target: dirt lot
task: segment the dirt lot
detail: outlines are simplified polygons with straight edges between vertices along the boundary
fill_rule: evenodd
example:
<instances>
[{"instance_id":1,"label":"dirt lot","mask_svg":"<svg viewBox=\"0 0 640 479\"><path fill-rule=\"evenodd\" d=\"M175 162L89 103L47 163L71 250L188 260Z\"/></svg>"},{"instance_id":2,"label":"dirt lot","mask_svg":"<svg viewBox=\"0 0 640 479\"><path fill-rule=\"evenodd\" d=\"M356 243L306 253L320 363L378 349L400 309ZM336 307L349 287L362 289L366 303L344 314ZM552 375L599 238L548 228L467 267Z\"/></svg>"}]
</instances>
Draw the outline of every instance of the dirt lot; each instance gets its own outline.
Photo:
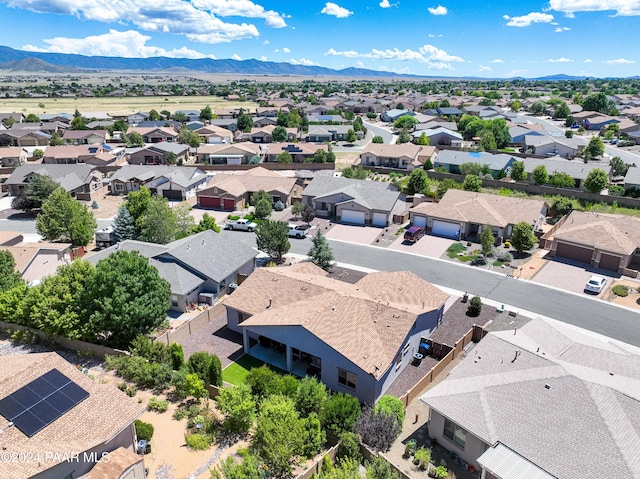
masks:
<instances>
[{"instance_id":1,"label":"dirt lot","mask_svg":"<svg viewBox=\"0 0 640 479\"><path fill-rule=\"evenodd\" d=\"M107 195L94 201L99 205L97 209L91 208L93 201L83 201L82 203L88 206L93 213L96 219L110 219L117 215L119 207L120 207L126 198L125 196L118 196Z\"/></svg>"}]
</instances>

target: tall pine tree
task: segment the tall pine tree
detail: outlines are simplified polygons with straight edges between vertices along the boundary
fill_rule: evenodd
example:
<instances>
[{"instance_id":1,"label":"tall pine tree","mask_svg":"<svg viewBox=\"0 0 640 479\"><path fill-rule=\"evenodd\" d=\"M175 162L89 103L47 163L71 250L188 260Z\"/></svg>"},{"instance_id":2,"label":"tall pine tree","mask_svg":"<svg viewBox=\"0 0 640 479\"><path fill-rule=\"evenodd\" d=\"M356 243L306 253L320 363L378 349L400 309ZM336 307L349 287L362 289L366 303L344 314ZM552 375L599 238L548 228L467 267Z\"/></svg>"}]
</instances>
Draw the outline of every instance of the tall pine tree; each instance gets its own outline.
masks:
<instances>
[{"instance_id":1,"label":"tall pine tree","mask_svg":"<svg viewBox=\"0 0 640 479\"><path fill-rule=\"evenodd\" d=\"M320 230L316 234L312 239L313 245L308 254L310 261L323 269L328 271L333 265L332 261L334 260L333 254L328 244L326 239Z\"/></svg>"},{"instance_id":2,"label":"tall pine tree","mask_svg":"<svg viewBox=\"0 0 640 479\"><path fill-rule=\"evenodd\" d=\"M118 242L136 238L136 231L134 219L126 207L120 207L117 215L114 220L114 231L115 241Z\"/></svg>"}]
</instances>

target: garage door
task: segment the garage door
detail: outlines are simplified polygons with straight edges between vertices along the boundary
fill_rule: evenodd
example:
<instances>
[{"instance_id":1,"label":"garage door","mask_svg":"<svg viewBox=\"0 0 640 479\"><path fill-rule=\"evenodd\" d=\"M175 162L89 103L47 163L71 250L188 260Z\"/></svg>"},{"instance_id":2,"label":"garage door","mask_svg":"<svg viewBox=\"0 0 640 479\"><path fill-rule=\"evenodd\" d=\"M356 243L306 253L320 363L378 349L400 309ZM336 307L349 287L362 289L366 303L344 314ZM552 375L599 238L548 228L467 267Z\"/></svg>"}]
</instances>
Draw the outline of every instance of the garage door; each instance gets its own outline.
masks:
<instances>
[{"instance_id":1,"label":"garage door","mask_svg":"<svg viewBox=\"0 0 640 479\"><path fill-rule=\"evenodd\" d=\"M183 199L182 192L183 191L177 190L163 190L163 193L162 191L164 197L170 200L177 200L181 201Z\"/></svg>"},{"instance_id":2,"label":"garage door","mask_svg":"<svg viewBox=\"0 0 640 479\"><path fill-rule=\"evenodd\" d=\"M374 212L373 214L372 223L375 226L380 226L382 227L387 226L388 217L387 214Z\"/></svg>"},{"instance_id":3,"label":"garage door","mask_svg":"<svg viewBox=\"0 0 640 479\"><path fill-rule=\"evenodd\" d=\"M456 223L451 223L443 221L435 220L434 219L432 227L432 234L446 237L458 239L460 231L460 225Z\"/></svg>"},{"instance_id":4,"label":"garage door","mask_svg":"<svg viewBox=\"0 0 640 479\"><path fill-rule=\"evenodd\" d=\"M427 218L423 216L413 216L412 221L412 225L415 226L425 227L426 229L427 223Z\"/></svg>"},{"instance_id":5,"label":"garage door","mask_svg":"<svg viewBox=\"0 0 640 479\"><path fill-rule=\"evenodd\" d=\"M200 196L198 196L198 202L199 206L203 207L214 208L220 208L221 204L221 200L220 197Z\"/></svg>"},{"instance_id":6,"label":"garage door","mask_svg":"<svg viewBox=\"0 0 640 479\"><path fill-rule=\"evenodd\" d=\"M601 254L601 258L600 260L599 267L605 269L617 272L619 268L621 258L617 256L606 254Z\"/></svg>"},{"instance_id":7,"label":"garage door","mask_svg":"<svg viewBox=\"0 0 640 479\"><path fill-rule=\"evenodd\" d=\"M358 224L365 224L365 212L353 210L343 209L341 212L341 221L344 222Z\"/></svg>"},{"instance_id":8,"label":"garage door","mask_svg":"<svg viewBox=\"0 0 640 479\"><path fill-rule=\"evenodd\" d=\"M590 248L581 247L559 242L558 241L556 253L556 256L574 260L585 263L590 264L592 256L593 250Z\"/></svg>"},{"instance_id":9,"label":"garage door","mask_svg":"<svg viewBox=\"0 0 640 479\"><path fill-rule=\"evenodd\" d=\"M233 211L235 210L236 204L234 199L224 199L223 202L223 208L224 210Z\"/></svg>"}]
</instances>

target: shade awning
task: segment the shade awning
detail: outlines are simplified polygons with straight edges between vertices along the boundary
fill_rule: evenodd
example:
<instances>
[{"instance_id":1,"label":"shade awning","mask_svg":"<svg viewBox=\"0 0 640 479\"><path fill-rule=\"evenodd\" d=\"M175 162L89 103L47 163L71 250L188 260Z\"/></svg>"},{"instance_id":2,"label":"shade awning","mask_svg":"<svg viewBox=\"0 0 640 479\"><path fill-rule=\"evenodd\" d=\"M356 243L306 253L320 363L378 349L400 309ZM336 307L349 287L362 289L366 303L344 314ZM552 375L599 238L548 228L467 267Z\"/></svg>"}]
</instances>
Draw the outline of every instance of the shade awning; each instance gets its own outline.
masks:
<instances>
[{"instance_id":1,"label":"shade awning","mask_svg":"<svg viewBox=\"0 0 640 479\"><path fill-rule=\"evenodd\" d=\"M501 443L497 443L494 447L487 449L477 460L480 465L498 479L558 479L527 459Z\"/></svg>"}]
</instances>

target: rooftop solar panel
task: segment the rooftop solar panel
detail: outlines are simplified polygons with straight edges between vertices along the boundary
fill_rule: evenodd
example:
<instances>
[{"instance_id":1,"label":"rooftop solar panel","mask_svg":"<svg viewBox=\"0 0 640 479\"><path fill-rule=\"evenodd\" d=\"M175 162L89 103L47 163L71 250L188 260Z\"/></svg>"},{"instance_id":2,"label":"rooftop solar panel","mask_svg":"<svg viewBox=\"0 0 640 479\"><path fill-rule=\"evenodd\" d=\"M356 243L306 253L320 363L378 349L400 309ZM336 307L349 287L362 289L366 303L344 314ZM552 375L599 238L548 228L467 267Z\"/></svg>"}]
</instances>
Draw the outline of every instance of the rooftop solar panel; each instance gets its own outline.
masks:
<instances>
[{"instance_id":1,"label":"rooftop solar panel","mask_svg":"<svg viewBox=\"0 0 640 479\"><path fill-rule=\"evenodd\" d=\"M31 437L88 397L89 393L56 369L53 369L19 389L10 395L0 400L0 414L12 423L26 435Z\"/></svg>"}]
</instances>

